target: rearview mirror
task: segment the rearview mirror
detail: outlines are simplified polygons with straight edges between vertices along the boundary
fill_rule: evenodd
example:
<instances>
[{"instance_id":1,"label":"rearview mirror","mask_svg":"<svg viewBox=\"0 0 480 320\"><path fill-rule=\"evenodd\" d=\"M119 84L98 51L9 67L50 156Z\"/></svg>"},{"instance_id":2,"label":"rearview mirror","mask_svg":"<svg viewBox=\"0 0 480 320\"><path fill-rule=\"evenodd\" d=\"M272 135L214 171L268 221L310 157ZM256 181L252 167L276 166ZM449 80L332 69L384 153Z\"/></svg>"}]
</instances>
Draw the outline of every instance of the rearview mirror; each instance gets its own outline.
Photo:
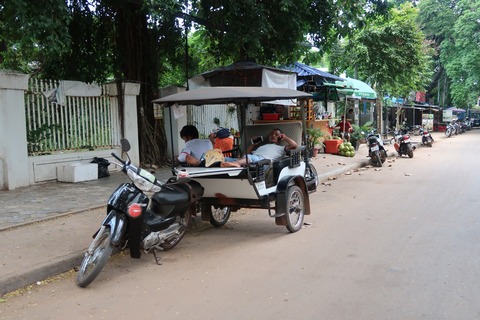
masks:
<instances>
[{"instance_id":1,"label":"rearview mirror","mask_svg":"<svg viewBox=\"0 0 480 320\"><path fill-rule=\"evenodd\" d=\"M120 141L121 143L122 151L124 152L128 152L131 148L130 144L128 140L124 138L123 137Z\"/></svg>"}]
</instances>

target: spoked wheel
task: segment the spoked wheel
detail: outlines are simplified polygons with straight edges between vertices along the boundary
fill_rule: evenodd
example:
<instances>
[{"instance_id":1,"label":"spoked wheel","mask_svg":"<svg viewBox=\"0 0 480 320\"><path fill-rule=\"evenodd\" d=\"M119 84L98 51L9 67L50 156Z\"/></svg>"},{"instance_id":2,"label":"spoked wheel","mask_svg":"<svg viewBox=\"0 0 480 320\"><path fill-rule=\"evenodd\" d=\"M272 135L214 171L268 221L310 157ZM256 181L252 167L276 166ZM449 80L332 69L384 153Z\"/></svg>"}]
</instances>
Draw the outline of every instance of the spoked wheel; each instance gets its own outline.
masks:
<instances>
[{"instance_id":1,"label":"spoked wheel","mask_svg":"<svg viewBox=\"0 0 480 320\"><path fill-rule=\"evenodd\" d=\"M176 222L180 223L180 227L178 233L172 238L168 240L161 244L159 245L165 250L169 250L175 247L181 240L184 236L190 223L191 219L191 214L188 210L176 218Z\"/></svg>"},{"instance_id":2,"label":"spoked wheel","mask_svg":"<svg viewBox=\"0 0 480 320\"><path fill-rule=\"evenodd\" d=\"M224 225L225 225L229 218L231 213L231 208L229 207L220 207L216 208L212 205L206 203L202 203L201 206L202 216L206 215L211 218L209 220L212 225L216 227L220 227Z\"/></svg>"},{"instance_id":3,"label":"spoked wheel","mask_svg":"<svg viewBox=\"0 0 480 320\"><path fill-rule=\"evenodd\" d=\"M218 227L225 225L229 218L231 213L231 207L215 208L210 207L211 209L210 222L213 226Z\"/></svg>"},{"instance_id":4,"label":"spoked wheel","mask_svg":"<svg viewBox=\"0 0 480 320\"><path fill-rule=\"evenodd\" d=\"M304 195L299 186L293 185L288 188L287 195L287 212L284 217L285 218L286 226L289 232L293 233L301 229L303 223L305 211L304 210Z\"/></svg>"},{"instance_id":5,"label":"spoked wheel","mask_svg":"<svg viewBox=\"0 0 480 320\"><path fill-rule=\"evenodd\" d=\"M77 274L76 281L77 285L81 287L85 287L95 280L95 279L105 265L113 251L113 247L111 243L111 230L103 225L87 251Z\"/></svg>"}]
</instances>

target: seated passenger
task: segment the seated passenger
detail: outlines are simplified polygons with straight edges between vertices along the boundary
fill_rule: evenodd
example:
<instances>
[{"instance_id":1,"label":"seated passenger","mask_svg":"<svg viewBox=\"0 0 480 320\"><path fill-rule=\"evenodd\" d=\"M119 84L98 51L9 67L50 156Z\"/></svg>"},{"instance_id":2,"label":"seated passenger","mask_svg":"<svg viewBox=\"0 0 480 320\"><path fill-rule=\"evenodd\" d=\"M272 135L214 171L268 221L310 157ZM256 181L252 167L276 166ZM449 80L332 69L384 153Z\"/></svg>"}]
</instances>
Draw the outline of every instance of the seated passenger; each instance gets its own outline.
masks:
<instances>
[{"instance_id":1,"label":"seated passenger","mask_svg":"<svg viewBox=\"0 0 480 320\"><path fill-rule=\"evenodd\" d=\"M297 143L293 140L282 133L280 129L275 129L268 135L268 141L256 143L249 146L247 155L249 163L255 163L264 159L268 159L274 161L284 156L287 151L297 148ZM245 166L247 163L247 157L241 158L225 158L225 163L221 163L221 167L236 167ZM282 141L286 143L286 145L281 145Z\"/></svg>"},{"instance_id":2,"label":"seated passenger","mask_svg":"<svg viewBox=\"0 0 480 320\"><path fill-rule=\"evenodd\" d=\"M213 145L209 139L199 139L199 135L198 131L196 127L192 125L186 125L181 129L180 133L180 137L186 142L184 147L178 157L178 161L187 164L191 166L200 166L202 161L203 155L209 150L213 149Z\"/></svg>"}]
</instances>

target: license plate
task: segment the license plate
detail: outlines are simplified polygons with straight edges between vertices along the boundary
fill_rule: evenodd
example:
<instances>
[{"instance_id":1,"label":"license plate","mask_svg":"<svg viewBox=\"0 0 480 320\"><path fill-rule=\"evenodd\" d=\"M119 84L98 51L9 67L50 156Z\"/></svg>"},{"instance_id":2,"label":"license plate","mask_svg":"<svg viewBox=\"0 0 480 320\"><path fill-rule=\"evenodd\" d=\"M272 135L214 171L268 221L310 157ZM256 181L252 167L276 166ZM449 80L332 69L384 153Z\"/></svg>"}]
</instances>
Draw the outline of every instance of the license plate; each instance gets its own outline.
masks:
<instances>
[{"instance_id":1,"label":"license plate","mask_svg":"<svg viewBox=\"0 0 480 320\"><path fill-rule=\"evenodd\" d=\"M371 147L371 151L379 151L379 146L376 145Z\"/></svg>"}]
</instances>

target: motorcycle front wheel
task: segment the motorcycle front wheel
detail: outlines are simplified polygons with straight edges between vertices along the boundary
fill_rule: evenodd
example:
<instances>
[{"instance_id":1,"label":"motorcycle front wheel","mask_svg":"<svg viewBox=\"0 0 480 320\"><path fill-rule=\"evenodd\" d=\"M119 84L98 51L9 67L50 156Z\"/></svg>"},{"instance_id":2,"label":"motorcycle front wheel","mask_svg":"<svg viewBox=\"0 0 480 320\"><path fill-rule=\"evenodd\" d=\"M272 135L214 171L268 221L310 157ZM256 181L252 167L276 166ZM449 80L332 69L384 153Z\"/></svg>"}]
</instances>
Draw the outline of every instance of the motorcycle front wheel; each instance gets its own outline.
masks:
<instances>
[{"instance_id":1,"label":"motorcycle front wheel","mask_svg":"<svg viewBox=\"0 0 480 320\"><path fill-rule=\"evenodd\" d=\"M113 247L111 243L111 230L107 227L103 226L100 230L85 254L84 258L77 274L76 281L77 285L81 287L85 287L95 280L95 279L105 265L113 251Z\"/></svg>"},{"instance_id":2,"label":"motorcycle front wheel","mask_svg":"<svg viewBox=\"0 0 480 320\"><path fill-rule=\"evenodd\" d=\"M178 216L177 215L176 221L178 221L181 226L180 225L179 231L174 237L168 240L161 244L159 245L165 250L169 250L173 248L179 243L186 233L186 232L191 220L191 214L188 210L182 214Z\"/></svg>"}]
</instances>

